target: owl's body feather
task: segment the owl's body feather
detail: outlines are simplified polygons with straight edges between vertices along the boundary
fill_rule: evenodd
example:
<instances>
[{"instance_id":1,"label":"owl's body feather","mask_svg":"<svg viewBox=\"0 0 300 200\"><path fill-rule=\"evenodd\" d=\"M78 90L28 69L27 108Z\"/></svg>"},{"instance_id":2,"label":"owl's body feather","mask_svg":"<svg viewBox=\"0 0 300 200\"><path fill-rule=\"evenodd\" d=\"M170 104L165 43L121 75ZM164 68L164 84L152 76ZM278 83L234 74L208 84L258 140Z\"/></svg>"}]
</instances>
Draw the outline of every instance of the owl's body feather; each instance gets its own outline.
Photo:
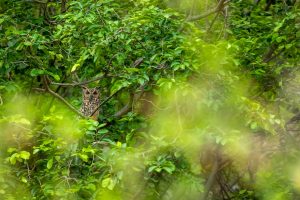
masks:
<instances>
[{"instance_id":1,"label":"owl's body feather","mask_svg":"<svg viewBox=\"0 0 300 200\"><path fill-rule=\"evenodd\" d=\"M83 100L82 105L80 110L85 116L90 117L95 120L97 120L99 114L99 110L98 110L93 114L94 111L98 108L100 101L100 94L97 88L91 88L83 87Z\"/></svg>"}]
</instances>

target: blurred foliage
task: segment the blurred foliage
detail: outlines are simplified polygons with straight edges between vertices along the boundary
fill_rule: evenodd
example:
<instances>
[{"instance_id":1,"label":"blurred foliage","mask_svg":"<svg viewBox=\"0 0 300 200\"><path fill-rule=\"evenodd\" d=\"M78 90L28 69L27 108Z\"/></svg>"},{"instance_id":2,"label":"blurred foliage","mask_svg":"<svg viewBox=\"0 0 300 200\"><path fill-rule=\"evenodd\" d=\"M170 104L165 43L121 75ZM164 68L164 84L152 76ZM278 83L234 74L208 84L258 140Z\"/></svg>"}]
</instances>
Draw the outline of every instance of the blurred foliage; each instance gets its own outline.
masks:
<instances>
[{"instance_id":1,"label":"blurred foliage","mask_svg":"<svg viewBox=\"0 0 300 200\"><path fill-rule=\"evenodd\" d=\"M268 0L190 1L128 0L46 0L1 0L0 6L0 199L117 199L281 199L299 199L299 141L299 71L300 23L299 0L276 1ZM80 85L99 88L101 105L97 121L78 115L82 97Z\"/></svg>"}]
</instances>

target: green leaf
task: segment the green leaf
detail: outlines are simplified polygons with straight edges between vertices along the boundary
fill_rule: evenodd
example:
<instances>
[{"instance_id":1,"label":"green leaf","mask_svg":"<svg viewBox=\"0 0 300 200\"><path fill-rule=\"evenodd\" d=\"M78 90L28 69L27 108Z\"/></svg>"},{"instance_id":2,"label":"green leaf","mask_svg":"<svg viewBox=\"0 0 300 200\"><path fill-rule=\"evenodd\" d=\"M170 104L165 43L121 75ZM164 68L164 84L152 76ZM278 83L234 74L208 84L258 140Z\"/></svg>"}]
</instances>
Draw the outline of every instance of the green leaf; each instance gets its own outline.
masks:
<instances>
[{"instance_id":1,"label":"green leaf","mask_svg":"<svg viewBox=\"0 0 300 200\"><path fill-rule=\"evenodd\" d=\"M103 124L98 125L98 128L101 128L107 125L107 123L103 123Z\"/></svg>"},{"instance_id":2,"label":"green leaf","mask_svg":"<svg viewBox=\"0 0 300 200\"><path fill-rule=\"evenodd\" d=\"M100 134L105 134L109 132L109 130L105 129L101 129L97 132Z\"/></svg>"},{"instance_id":3,"label":"green leaf","mask_svg":"<svg viewBox=\"0 0 300 200\"><path fill-rule=\"evenodd\" d=\"M49 161L48 159L47 165L47 169L51 169L53 165L53 159L52 157Z\"/></svg>"},{"instance_id":4,"label":"green leaf","mask_svg":"<svg viewBox=\"0 0 300 200\"><path fill-rule=\"evenodd\" d=\"M17 150L16 148L10 148L6 151L9 153L11 153Z\"/></svg>"},{"instance_id":5,"label":"green leaf","mask_svg":"<svg viewBox=\"0 0 300 200\"><path fill-rule=\"evenodd\" d=\"M73 65L71 69L71 72L77 71L75 70L81 65L77 63Z\"/></svg>"},{"instance_id":6,"label":"green leaf","mask_svg":"<svg viewBox=\"0 0 300 200\"><path fill-rule=\"evenodd\" d=\"M117 182L115 179L111 179L110 183L107 188L110 190L113 190Z\"/></svg>"},{"instance_id":7,"label":"green leaf","mask_svg":"<svg viewBox=\"0 0 300 200\"><path fill-rule=\"evenodd\" d=\"M94 184L90 183L85 187L85 188L92 191L96 191L96 186Z\"/></svg>"},{"instance_id":8,"label":"green leaf","mask_svg":"<svg viewBox=\"0 0 300 200\"><path fill-rule=\"evenodd\" d=\"M26 119L21 117L22 116L15 116L11 118L10 122L21 124L26 125L30 125L31 124L29 120Z\"/></svg>"},{"instance_id":9,"label":"green leaf","mask_svg":"<svg viewBox=\"0 0 300 200\"><path fill-rule=\"evenodd\" d=\"M172 174L172 172L175 171L171 168L167 167L163 167L164 170L170 174Z\"/></svg>"},{"instance_id":10,"label":"green leaf","mask_svg":"<svg viewBox=\"0 0 300 200\"><path fill-rule=\"evenodd\" d=\"M102 186L103 188L107 188L109 185L111 181L111 180L110 176L109 178L104 178L106 179L102 180Z\"/></svg>"},{"instance_id":11,"label":"green leaf","mask_svg":"<svg viewBox=\"0 0 300 200\"><path fill-rule=\"evenodd\" d=\"M250 127L252 130L256 130L258 126L256 122L252 122L250 125Z\"/></svg>"},{"instance_id":12,"label":"green leaf","mask_svg":"<svg viewBox=\"0 0 300 200\"><path fill-rule=\"evenodd\" d=\"M130 73L139 72L139 69L137 68L125 68L126 71Z\"/></svg>"},{"instance_id":13,"label":"green leaf","mask_svg":"<svg viewBox=\"0 0 300 200\"><path fill-rule=\"evenodd\" d=\"M148 172L150 173L158 166L151 166L150 168L149 166Z\"/></svg>"},{"instance_id":14,"label":"green leaf","mask_svg":"<svg viewBox=\"0 0 300 200\"><path fill-rule=\"evenodd\" d=\"M39 69L32 69L30 73L31 76L37 76L47 74L51 76L57 81L61 80L60 79L59 75L53 73L45 70Z\"/></svg>"},{"instance_id":15,"label":"green leaf","mask_svg":"<svg viewBox=\"0 0 300 200\"><path fill-rule=\"evenodd\" d=\"M16 48L17 51L22 50L24 46L24 43L20 43Z\"/></svg>"},{"instance_id":16,"label":"green leaf","mask_svg":"<svg viewBox=\"0 0 300 200\"><path fill-rule=\"evenodd\" d=\"M30 73L31 76L36 76L45 74L45 70L39 69L32 69Z\"/></svg>"},{"instance_id":17,"label":"green leaf","mask_svg":"<svg viewBox=\"0 0 300 200\"><path fill-rule=\"evenodd\" d=\"M9 157L9 160L12 165L16 164L17 159L19 158L19 154L17 153L15 153Z\"/></svg>"},{"instance_id":18,"label":"green leaf","mask_svg":"<svg viewBox=\"0 0 300 200\"><path fill-rule=\"evenodd\" d=\"M30 153L26 151L22 151L18 154L20 154L20 158L25 159L23 160L28 160L30 157Z\"/></svg>"},{"instance_id":19,"label":"green leaf","mask_svg":"<svg viewBox=\"0 0 300 200\"><path fill-rule=\"evenodd\" d=\"M29 181L24 177L22 177L21 180L23 183L27 183Z\"/></svg>"},{"instance_id":20,"label":"green leaf","mask_svg":"<svg viewBox=\"0 0 300 200\"><path fill-rule=\"evenodd\" d=\"M155 171L159 173L162 171L162 168L158 167L157 168L156 166Z\"/></svg>"},{"instance_id":21,"label":"green leaf","mask_svg":"<svg viewBox=\"0 0 300 200\"><path fill-rule=\"evenodd\" d=\"M31 46L33 44L29 41L25 41L24 44L26 46Z\"/></svg>"},{"instance_id":22,"label":"green leaf","mask_svg":"<svg viewBox=\"0 0 300 200\"><path fill-rule=\"evenodd\" d=\"M57 81L61 80L60 79L60 76L56 74L50 73L52 72L48 72L46 73L50 75Z\"/></svg>"},{"instance_id":23,"label":"green leaf","mask_svg":"<svg viewBox=\"0 0 300 200\"><path fill-rule=\"evenodd\" d=\"M125 80L117 80L113 85L111 89L111 93L113 94L121 89L130 85L130 82L129 82Z\"/></svg>"},{"instance_id":24,"label":"green leaf","mask_svg":"<svg viewBox=\"0 0 300 200\"><path fill-rule=\"evenodd\" d=\"M78 155L84 162L88 162L88 155L84 154L78 154Z\"/></svg>"},{"instance_id":25,"label":"green leaf","mask_svg":"<svg viewBox=\"0 0 300 200\"><path fill-rule=\"evenodd\" d=\"M172 172L174 172L176 168L174 164L172 162L168 161L167 162L163 167L163 171L164 170L170 174L172 174Z\"/></svg>"}]
</instances>

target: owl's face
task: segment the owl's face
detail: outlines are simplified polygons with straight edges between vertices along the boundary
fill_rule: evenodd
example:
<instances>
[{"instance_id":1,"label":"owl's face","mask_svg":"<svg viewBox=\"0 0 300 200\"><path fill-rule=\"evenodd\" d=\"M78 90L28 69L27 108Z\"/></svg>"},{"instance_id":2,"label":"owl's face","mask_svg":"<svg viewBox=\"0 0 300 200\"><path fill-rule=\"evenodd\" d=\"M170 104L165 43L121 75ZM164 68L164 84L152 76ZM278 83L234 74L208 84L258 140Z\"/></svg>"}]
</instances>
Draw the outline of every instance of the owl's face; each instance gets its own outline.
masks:
<instances>
[{"instance_id":1,"label":"owl's face","mask_svg":"<svg viewBox=\"0 0 300 200\"><path fill-rule=\"evenodd\" d=\"M83 94L84 100L90 102L94 102L94 101L99 99L99 90L96 88L91 88L83 87Z\"/></svg>"}]
</instances>

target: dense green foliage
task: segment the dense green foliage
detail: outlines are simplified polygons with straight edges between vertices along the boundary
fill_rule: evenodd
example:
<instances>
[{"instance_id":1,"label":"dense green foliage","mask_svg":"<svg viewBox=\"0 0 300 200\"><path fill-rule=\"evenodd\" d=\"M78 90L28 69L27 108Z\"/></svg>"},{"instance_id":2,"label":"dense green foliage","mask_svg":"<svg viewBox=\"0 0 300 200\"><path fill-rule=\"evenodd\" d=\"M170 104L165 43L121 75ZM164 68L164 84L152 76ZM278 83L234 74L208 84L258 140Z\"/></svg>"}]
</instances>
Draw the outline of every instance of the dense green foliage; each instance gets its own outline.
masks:
<instances>
[{"instance_id":1,"label":"dense green foliage","mask_svg":"<svg viewBox=\"0 0 300 200\"><path fill-rule=\"evenodd\" d=\"M300 197L299 144L299 103L300 3L296 0L276 1L268 0L192 1L126 0L46 0L0 0L0 137L0 199L173 199L296 199ZM93 120L79 112L83 102L81 85L88 87L98 87L100 94L99 116Z\"/></svg>"}]
</instances>

